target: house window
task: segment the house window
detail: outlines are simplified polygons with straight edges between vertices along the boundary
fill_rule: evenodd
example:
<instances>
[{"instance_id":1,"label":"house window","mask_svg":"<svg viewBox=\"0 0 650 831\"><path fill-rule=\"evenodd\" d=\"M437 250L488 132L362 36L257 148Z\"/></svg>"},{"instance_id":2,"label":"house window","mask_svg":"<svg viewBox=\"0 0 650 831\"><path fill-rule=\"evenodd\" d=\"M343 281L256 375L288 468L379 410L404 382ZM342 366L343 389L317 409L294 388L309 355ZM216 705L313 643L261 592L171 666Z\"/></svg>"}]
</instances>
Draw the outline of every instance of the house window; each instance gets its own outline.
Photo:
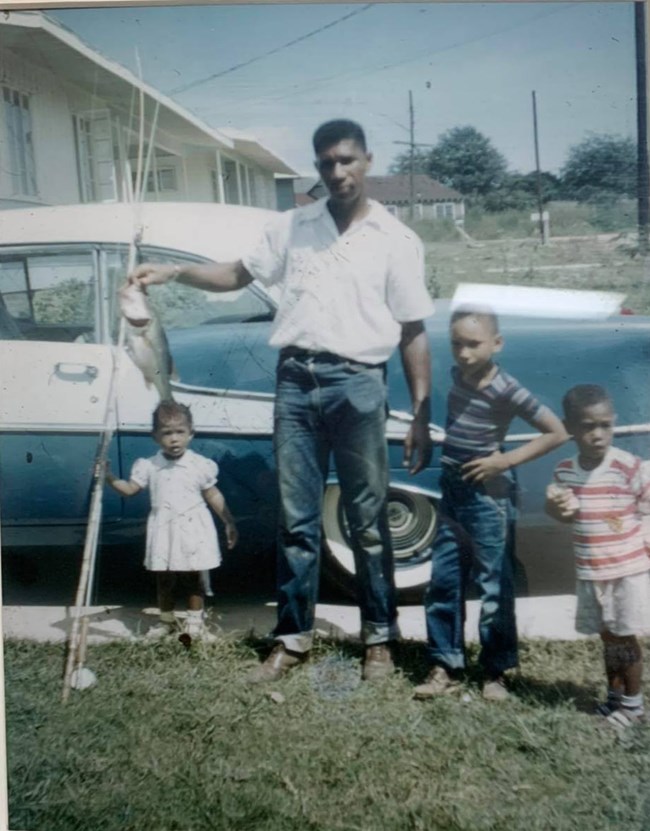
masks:
<instances>
[{"instance_id":1,"label":"house window","mask_svg":"<svg viewBox=\"0 0 650 831\"><path fill-rule=\"evenodd\" d=\"M13 195L37 196L36 172L34 154L31 115L28 96L3 85L2 90L3 108L8 151L8 174Z\"/></svg>"},{"instance_id":2,"label":"house window","mask_svg":"<svg viewBox=\"0 0 650 831\"><path fill-rule=\"evenodd\" d=\"M113 125L109 111L105 109L73 115L73 121L77 155L77 166L81 201L86 202L112 202L117 200L116 172Z\"/></svg>"},{"instance_id":3,"label":"house window","mask_svg":"<svg viewBox=\"0 0 650 831\"><path fill-rule=\"evenodd\" d=\"M157 193L161 191L178 191L177 180L177 170L173 167L164 167L154 171L149 171L147 176L146 189L146 193ZM133 173L132 181L135 190L137 179L136 173Z\"/></svg>"},{"instance_id":4,"label":"house window","mask_svg":"<svg viewBox=\"0 0 650 831\"><path fill-rule=\"evenodd\" d=\"M217 203L221 202L220 196L218 180L218 173L216 169L212 169L210 173L211 173L211 180L213 201Z\"/></svg>"},{"instance_id":5,"label":"house window","mask_svg":"<svg viewBox=\"0 0 650 831\"><path fill-rule=\"evenodd\" d=\"M453 203L439 203L435 205L435 214L436 218L454 218L454 207Z\"/></svg>"},{"instance_id":6,"label":"house window","mask_svg":"<svg viewBox=\"0 0 650 831\"><path fill-rule=\"evenodd\" d=\"M224 191L225 195L225 200L227 204L240 204L236 162L228 159L224 159L223 164Z\"/></svg>"},{"instance_id":7,"label":"house window","mask_svg":"<svg viewBox=\"0 0 650 831\"><path fill-rule=\"evenodd\" d=\"M453 203L439 203L435 205L435 216L438 218L454 218L454 208Z\"/></svg>"},{"instance_id":8,"label":"house window","mask_svg":"<svg viewBox=\"0 0 650 831\"><path fill-rule=\"evenodd\" d=\"M176 169L173 167L164 167L156 170L157 186L158 191L173 191L177 190L177 180ZM153 189L153 176L150 174L147 184L147 190L149 191Z\"/></svg>"}]
</instances>

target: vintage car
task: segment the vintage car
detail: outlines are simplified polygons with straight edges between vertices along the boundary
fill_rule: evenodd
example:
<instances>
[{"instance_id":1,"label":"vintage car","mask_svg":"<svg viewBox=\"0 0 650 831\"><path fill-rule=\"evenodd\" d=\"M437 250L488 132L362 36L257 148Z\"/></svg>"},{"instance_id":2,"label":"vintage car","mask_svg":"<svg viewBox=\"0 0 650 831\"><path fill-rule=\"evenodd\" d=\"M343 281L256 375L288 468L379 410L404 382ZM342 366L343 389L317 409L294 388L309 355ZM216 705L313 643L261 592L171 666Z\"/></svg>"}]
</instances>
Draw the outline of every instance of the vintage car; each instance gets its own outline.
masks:
<instances>
[{"instance_id":1,"label":"vintage car","mask_svg":"<svg viewBox=\"0 0 650 831\"><path fill-rule=\"evenodd\" d=\"M134 459L156 451L150 435L152 413L158 398L117 339L120 324L115 292L125 278L130 247L140 260L183 261L227 260L239 257L268 220L269 212L250 208L202 204L105 204L10 210L0 213L0 515L3 546L15 552L24 546L50 548L57 557L66 545L81 546L85 535L98 438L107 426L116 428L109 455L112 470L127 477ZM242 537L237 552L226 556L226 567L252 569L260 556L271 569L277 499L271 443L275 352L267 343L276 304L256 283L234 294L209 294L175 284L153 288L150 293L163 321L175 367L174 396L192 408L196 428L195 449L219 462L220 485L234 511ZM650 319L633 315L566 315L558 317L508 315L501 320L505 343L501 363L558 413L563 393L576 382L602 383L610 389L618 408L618 443L648 459ZM416 597L429 578L431 545L437 521L439 453L451 361L448 342L448 303L440 301L436 312L427 322L433 358L434 391L432 435L438 444L430 467L414 477L402 467L402 441L408 425L409 398L397 354L389 363L390 524L396 553L396 580L403 600ZM520 513L518 528L518 589L521 594L559 594L573 591L573 569L569 530L550 521L543 512L543 494L556 461L574 450L568 445L519 469ZM352 587L353 563L334 470L324 494L324 568L344 590ZM142 540L148 504L146 493L125 501L108 489L103 497L102 546L126 546ZM507 442L519 443L532 433L526 424L514 423ZM114 369L117 382L114 408L109 407Z\"/></svg>"}]
</instances>

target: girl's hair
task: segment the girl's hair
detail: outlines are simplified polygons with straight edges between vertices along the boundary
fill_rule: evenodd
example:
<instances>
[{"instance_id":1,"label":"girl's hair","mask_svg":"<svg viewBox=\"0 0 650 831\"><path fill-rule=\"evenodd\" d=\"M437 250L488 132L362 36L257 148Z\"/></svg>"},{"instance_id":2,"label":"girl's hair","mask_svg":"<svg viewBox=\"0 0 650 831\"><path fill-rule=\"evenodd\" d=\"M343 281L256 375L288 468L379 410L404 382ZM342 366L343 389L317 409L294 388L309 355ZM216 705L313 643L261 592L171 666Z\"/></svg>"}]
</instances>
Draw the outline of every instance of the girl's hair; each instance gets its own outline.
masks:
<instances>
[{"instance_id":1,"label":"girl's hair","mask_svg":"<svg viewBox=\"0 0 650 831\"><path fill-rule=\"evenodd\" d=\"M575 386L568 390L563 399L562 405L566 422L573 422L579 417L580 413L584 408L603 403L608 404L613 410L613 404L610 395L603 386L592 384L581 384Z\"/></svg>"},{"instance_id":2,"label":"girl's hair","mask_svg":"<svg viewBox=\"0 0 650 831\"><path fill-rule=\"evenodd\" d=\"M162 400L155 409L153 415L153 432L157 431L165 424L171 420L181 418L185 419L190 430L193 431L193 421L191 412L188 406L172 400Z\"/></svg>"}]
</instances>

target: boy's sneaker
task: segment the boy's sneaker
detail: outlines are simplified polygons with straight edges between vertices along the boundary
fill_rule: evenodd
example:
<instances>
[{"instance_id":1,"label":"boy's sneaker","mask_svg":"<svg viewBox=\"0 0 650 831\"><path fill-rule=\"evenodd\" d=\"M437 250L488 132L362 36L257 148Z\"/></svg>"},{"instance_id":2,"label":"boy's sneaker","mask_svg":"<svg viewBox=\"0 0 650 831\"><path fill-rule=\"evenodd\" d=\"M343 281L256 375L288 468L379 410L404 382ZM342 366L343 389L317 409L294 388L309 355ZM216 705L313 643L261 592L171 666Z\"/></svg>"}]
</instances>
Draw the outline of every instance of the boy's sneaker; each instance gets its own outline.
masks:
<instances>
[{"instance_id":1,"label":"boy's sneaker","mask_svg":"<svg viewBox=\"0 0 650 831\"><path fill-rule=\"evenodd\" d=\"M460 687L459 682L451 677L445 668L441 666L435 666L429 673L424 683L415 687L413 693L414 698L421 700L449 694L457 692Z\"/></svg>"},{"instance_id":2,"label":"boy's sneaker","mask_svg":"<svg viewBox=\"0 0 650 831\"><path fill-rule=\"evenodd\" d=\"M489 678L484 681L482 689L482 696L484 700L497 702L508 700L511 696L511 695L507 688L504 676L503 675L493 678Z\"/></svg>"}]
</instances>

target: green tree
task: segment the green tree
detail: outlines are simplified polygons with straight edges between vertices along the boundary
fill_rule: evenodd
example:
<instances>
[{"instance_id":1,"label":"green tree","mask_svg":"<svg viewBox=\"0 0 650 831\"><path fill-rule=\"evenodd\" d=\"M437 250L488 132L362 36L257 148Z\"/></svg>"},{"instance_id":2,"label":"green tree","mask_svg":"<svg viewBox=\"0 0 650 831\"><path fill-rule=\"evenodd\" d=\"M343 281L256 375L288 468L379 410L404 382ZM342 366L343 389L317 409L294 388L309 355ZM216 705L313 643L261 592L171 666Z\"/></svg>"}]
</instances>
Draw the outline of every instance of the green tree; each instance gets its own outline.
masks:
<instances>
[{"instance_id":1,"label":"green tree","mask_svg":"<svg viewBox=\"0 0 650 831\"><path fill-rule=\"evenodd\" d=\"M634 140L610 135L599 135L593 134L569 149L567 159L561 171L561 181L567 196L580 201L603 201L622 197L635 198L637 193L637 152Z\"/></svg>"},{"instance_id":2,"label":"green tree","mask_svg":"<svg viewBox=\"0 0 650 831\"><path fill-rule=\"evenodd\" d=\"M36 291L33 296L34 319L42 323L58 324L73 323L93 323L93 294L90 284L74 278L59 281L55 286Z\"/></svg>"},{"instance_id":3,"label":"green tree","mask_svg":"<svg viewBox=\"0 0 650 831\"><path fill-rule=\"evenodd\" d=\"M400 175L409 174L411 161L410 156L410 151L405 151L404 153L400 153L393 161L389 167L388 172L392 175ZM414 174L427 174L429 171L429 153L415 148L413 162L413 170Z\"/></svg>"},{"instance_id":4,"label":"green tree","mask_svg":"<svg viewBox=\"0 0 650 831\"><path fill-rule=\"evenodd\" d=\"M482 205L486 210L495 211L510 209L536 209L538 204L537 185L537 173L533 171L526 174L517 172L505 174L500 184L486 195L482 200ZM554 199L561 198L562 188L559 178L549 172L540 171L541 197L544 204Z\"/></svg>"},{"instance_id":5,"label":"green tree","mask_svg":"<svg viewBox=\"0 0 650 831\"><path fill-rule=\"evenodd\" d=\"M492 145L491 141L472 126L454 127L442 134L429 156L429 174L435 179L469 197L482 197L502 186L507 169L507 162L501 153Z\"/></svg>"}]
</instances>

